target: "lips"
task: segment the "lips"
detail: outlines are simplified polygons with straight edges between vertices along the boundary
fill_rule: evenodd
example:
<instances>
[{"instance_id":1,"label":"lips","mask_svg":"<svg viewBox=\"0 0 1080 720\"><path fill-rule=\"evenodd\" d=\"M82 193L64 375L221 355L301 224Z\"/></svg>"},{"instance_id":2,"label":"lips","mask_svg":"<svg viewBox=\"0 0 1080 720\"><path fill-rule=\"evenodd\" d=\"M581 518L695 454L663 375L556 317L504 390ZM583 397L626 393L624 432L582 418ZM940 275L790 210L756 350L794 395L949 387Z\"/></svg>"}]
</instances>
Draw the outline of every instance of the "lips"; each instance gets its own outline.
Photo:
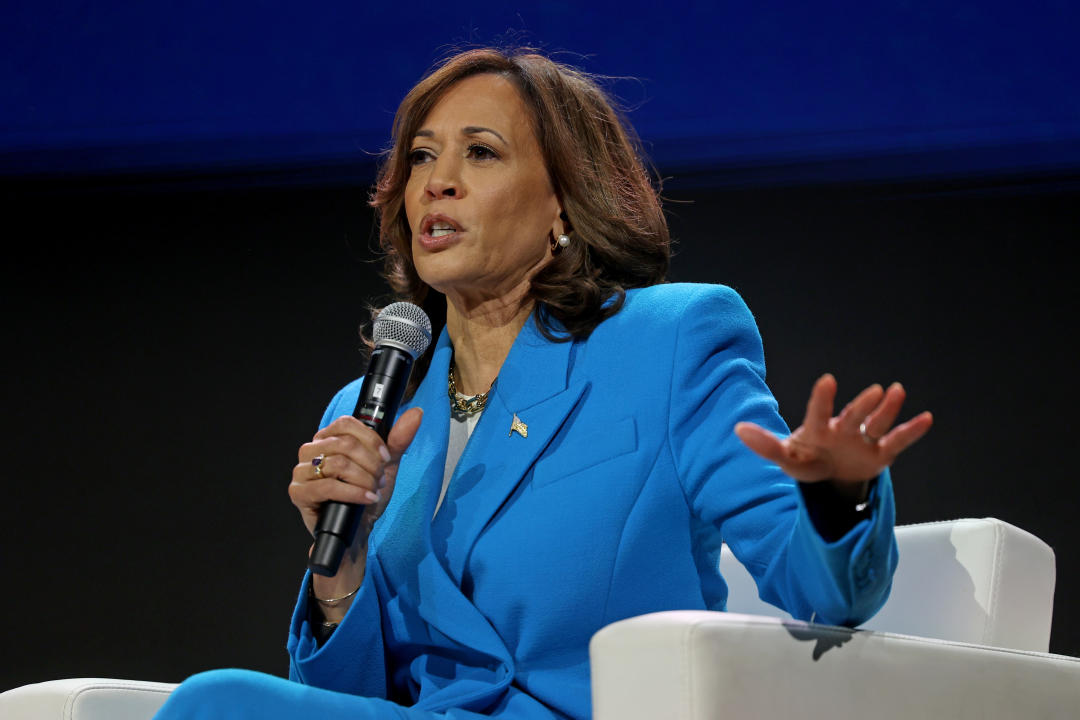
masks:
<instances>
[{"instance_id":1,"label":"lips","mask_svg":"<svg viewBox=\"0 0 1080 720\"><path fill-rule=\"evenodd\" d=\"M461 225L452 217L439 213L427 215L423 218L420 227L420 233L417 239L420 245L425 249L431 251L443 249L457 242L464 231Z\"/></svg>"}]
</instances>

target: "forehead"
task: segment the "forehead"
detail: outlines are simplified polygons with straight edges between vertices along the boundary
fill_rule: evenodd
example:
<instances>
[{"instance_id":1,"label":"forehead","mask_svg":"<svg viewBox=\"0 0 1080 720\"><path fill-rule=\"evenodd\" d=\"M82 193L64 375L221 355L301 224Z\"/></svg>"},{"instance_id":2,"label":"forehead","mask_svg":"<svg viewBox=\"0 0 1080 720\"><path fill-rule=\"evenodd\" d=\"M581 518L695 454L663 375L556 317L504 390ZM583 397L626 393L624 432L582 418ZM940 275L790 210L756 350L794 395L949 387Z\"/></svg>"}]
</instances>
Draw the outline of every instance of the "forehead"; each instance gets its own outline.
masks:
<instances>
[{"instance_id":1,"label":"forehead","mask_svg":"<svg viewBox=\"0 0 1080 720\"><path fill-rule=\"evenodd\" d=\"M464 126L483 126L498 130L504 137L519 136L522 130L531 135L532 119L529 111L513 83L500 75L486 73L468 77L456 83L447 90L421 123L420 129L455 132Z\"/></svg>"}]
</instances>

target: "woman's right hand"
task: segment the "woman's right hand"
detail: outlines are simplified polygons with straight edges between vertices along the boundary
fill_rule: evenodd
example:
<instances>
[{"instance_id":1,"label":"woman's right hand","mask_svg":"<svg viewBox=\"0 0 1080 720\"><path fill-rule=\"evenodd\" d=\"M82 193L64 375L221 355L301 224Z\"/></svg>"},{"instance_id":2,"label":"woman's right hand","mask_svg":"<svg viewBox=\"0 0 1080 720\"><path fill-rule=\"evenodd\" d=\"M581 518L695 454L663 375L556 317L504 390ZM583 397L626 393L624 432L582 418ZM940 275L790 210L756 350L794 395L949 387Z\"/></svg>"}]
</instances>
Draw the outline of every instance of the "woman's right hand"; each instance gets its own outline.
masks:
<instances>
[{"instance_id":1,"label":"woman's right hand","mask_svg":"<svg viewBox=\"0 0 1080 720\"><path fill-rule=\"evenodd\" d=\"M312 441L301 446L298 453L298 463L293 469L289 492L291 500L298 509L309 532L314 534L322 503L336 501L367 506L353 548L366 546L367 534L388 503L393 490L399 461L418 430L422 417L422 410L412 407L399 417L385 444L375 431L352 416L341 416L315 434ZM318 478L312 460L323 455Z\"/></svg>"}]
</instances>

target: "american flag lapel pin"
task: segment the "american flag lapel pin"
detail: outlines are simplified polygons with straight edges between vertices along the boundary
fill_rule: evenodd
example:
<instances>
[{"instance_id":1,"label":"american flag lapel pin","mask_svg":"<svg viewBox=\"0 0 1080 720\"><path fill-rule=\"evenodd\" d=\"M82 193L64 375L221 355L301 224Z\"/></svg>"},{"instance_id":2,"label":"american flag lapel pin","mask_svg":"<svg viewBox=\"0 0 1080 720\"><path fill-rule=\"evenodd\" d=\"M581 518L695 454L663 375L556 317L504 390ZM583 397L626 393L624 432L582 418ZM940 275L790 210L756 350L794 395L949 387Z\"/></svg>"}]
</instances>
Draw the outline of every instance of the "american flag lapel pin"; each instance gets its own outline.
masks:
<instances>
[{"instance_id":1,"label":"american flag lapel pin","mask_svg":"<svg viewBox=\"0 0 1080 720\"><path fill-rule=\"evenodd\" d=\"M522 438L527 438L528 432L528 426L520 420L520 419L515 412L508 436L509 437L516 431Z\"/></svg>"}]
</instances>

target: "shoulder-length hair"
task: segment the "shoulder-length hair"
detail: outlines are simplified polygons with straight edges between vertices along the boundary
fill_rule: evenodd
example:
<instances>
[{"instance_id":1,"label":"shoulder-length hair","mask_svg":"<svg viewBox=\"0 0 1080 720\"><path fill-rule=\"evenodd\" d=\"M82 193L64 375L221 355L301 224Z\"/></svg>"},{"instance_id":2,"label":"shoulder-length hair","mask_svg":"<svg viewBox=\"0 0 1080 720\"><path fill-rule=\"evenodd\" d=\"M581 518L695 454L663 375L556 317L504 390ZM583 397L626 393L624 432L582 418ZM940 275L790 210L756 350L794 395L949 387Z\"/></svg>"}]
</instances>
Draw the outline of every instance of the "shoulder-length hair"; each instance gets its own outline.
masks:
<instances>
[{"instance_id":1,"label":"shoulder-length hair","mask_svg":"<svg viewBox=\"0 0 1080 720\"><path fill-rule=\"evenodd\" d=\"M620 310L627 289L663 283L669 265L670 237L658 194L645 167L638 137L591 75L527 49L509 52L487 48L466 51L451 57L423 78L406 96L397 111L393 125L392 146L379 169L371 204L377 215L381 248L386 253L383 276L399 298L421 305L431 318L435 338L446 322L446 299L421 280L412 261L411 232L405 213L404 194L410 171L409 155L412 139L431 110L452 85L470 76L485 73L501 75L514 83L531 115L532 123L554 190L562 205L572 241L532 278L530 292L539 329L551 340L562 341L587 336L598 324ZM412 395L430 364L430 353L417 361L408 392Z\"/></svg>"}]
</instances>

